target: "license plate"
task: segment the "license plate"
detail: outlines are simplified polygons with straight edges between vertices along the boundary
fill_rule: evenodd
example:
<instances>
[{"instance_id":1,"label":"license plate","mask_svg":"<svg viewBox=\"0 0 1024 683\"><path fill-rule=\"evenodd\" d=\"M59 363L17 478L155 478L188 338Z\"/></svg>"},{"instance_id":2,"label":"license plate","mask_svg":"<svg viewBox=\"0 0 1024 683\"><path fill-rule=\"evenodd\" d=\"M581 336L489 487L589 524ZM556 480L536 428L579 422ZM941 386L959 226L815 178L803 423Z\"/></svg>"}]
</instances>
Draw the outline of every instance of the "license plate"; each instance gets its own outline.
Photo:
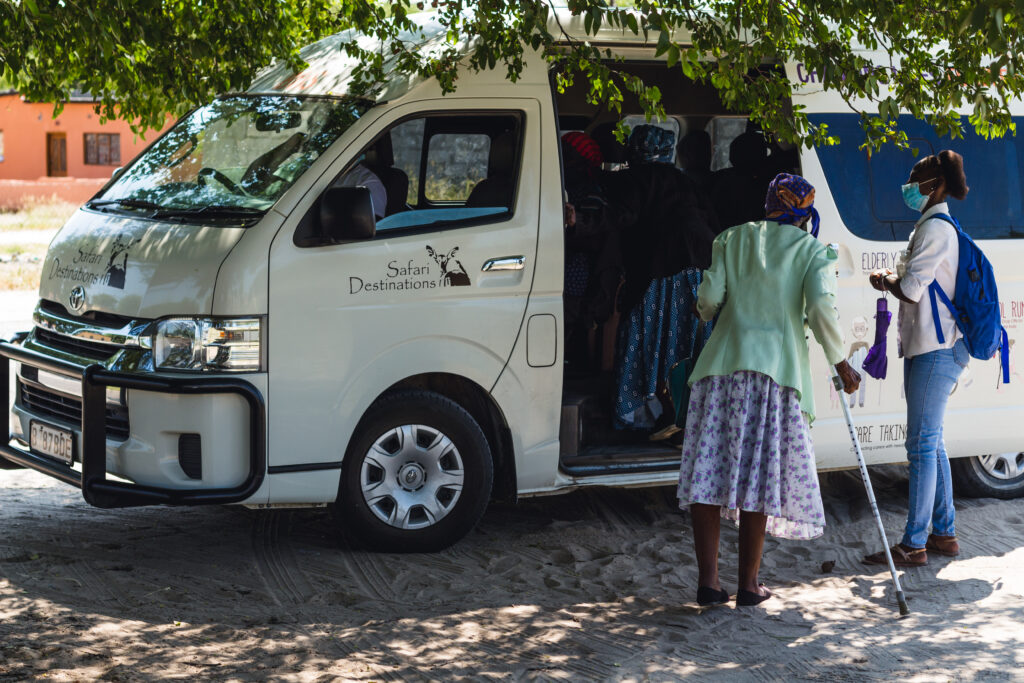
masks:
<instances>
[{"instance_id":1,"label":"license plate","mask_svg":"<svg viewBox=\"0 0 1024 683\"><path fill-rule=\"evenodd\" d=\"M56 458L69 465L72 463L74 450L74 436L72 432L54 427L35 421L30 421L30 446L31 450Z\"/></svg>"}]
</instances>

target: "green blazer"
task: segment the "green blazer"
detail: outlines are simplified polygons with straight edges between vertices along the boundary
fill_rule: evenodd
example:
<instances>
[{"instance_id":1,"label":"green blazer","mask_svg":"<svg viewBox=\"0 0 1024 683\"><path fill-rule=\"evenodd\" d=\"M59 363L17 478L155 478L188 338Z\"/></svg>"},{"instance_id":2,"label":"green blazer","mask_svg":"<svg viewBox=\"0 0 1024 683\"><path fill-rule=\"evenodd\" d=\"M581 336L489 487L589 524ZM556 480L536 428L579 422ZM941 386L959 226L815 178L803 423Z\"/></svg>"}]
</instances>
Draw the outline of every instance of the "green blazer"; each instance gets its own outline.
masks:
<instances>
[{"instance_id":1,"label":"green blazer","mask_svg":"<svg viewBox=\"0 0 1024 683\"><path fill-rule=\"evenodd\" d=\"M807 326L824 349L827 361L833 365L845 358L835 302L837 284L835 251L796 226L768 221L741 224L723 231L714 241L711 267L704 272L698 295L697 307L701 318L706 321L719 316L711 336L699 356L689 380L692 384L706 377L728 375L741 370L754 371L769 375L778 385L797 389L802 410L812 422L814 418L813 384L808 354Z\"/></svg>"}]
</instances>

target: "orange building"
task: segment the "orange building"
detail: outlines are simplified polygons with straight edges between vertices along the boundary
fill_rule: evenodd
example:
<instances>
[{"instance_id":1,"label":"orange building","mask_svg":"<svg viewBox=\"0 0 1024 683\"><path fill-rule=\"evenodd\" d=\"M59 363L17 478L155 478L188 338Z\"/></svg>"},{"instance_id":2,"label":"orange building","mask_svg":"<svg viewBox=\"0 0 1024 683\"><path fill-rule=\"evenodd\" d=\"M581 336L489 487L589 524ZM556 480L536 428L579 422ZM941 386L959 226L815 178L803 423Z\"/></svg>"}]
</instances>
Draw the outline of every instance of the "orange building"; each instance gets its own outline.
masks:
<instances>
[{"instance_id":1,"label":"orange building","mask_svg":"<svg viewBox=\"0 0 1024 683\"><path fill-rule=\"evenodd\" d=\"M103 185L115 169L127 163L163 131L148 130L144 138L136 136L126 121L112 120L101 124L93 98L88 95L74 95L57 118L53 118L53 103L28 102L17 92L0 93L0 208L20 205L29 197L55 197L76 203L84 202Z\"/></svg>"}]
</instances>

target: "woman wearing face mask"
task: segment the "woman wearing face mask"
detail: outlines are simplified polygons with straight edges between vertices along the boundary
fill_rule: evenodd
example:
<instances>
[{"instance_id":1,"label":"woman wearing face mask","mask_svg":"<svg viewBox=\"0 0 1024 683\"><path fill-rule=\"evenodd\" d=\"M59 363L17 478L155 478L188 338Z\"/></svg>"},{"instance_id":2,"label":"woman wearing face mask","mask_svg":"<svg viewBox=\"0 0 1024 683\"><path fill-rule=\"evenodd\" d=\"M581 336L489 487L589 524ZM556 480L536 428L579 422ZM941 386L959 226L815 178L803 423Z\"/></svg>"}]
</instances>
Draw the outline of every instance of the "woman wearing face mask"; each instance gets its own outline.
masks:
<instances>
[{"instance_id":1,"label":"woman wearing face mask","mask_svg":"<svg viewBox=\"0 0 1024 683\"><path fill-rule=\"evenodd\" d=\"M945 198L964 199L968 192L962 157L954 151L946 150L921 160L913 167L907 184L902 187L904 201L908 207L921 213L897 271L881 270L871 273L869 282L877 290L890 292L900 300L899 319L899 351L904 360L904 381L908 409L906 446L910 469L909 512L902 541L891 549L897 566L920 566L926 564L928 551L954 557L959 551L954 525L955 517L949 461L944 447L942 430L948 397L969 359L968 351L953 317L947 307L938 304L938 316L946 343L938 342L928 287L934 280L950 296L954 291L959 258L958 239L955 227L935 215L950 213ZM866 563L887 564L883 551L864 557Z\"/></svg>"},{"instance_id":2,"label":"woman wearing face mask","mask_svg":"<svg viewBox=\"0 0 1024 683\"><path fill-rule=\"evenodd\" d=\"M697 603L704 605L727 603L730 594L721 586L718 569L720 519L724 516L739 522L738 606L753 606L771 597L771 592L757 581L766 531L777 537L806 540L822 535L825 522L809 428L814 409L806 326L824 348L826 360L835 365L849 394L856 391L861 377L846 363L836 308L836 252L816 239L819 221L813 205L815 190L803 177L782 173L771 182L765 202L765 219L725 229L713 242L711 263L698 290L697 310L704 321L719 317L690 377L691 384L678 491L680 506L691 510L698 575Z\"/></svg>"}]
</instances>

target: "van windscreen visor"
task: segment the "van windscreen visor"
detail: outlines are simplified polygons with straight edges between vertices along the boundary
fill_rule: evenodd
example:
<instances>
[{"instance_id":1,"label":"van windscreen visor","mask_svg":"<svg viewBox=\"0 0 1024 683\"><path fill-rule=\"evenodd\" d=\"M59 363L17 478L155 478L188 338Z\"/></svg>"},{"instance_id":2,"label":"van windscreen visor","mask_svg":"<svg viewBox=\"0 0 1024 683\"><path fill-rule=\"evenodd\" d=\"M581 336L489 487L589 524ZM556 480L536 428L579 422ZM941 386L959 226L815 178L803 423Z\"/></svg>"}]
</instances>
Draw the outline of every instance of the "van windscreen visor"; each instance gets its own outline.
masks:
<instances>
[{"instance_id":1,"label":"van windscreen visor","mask_svg":"<svg viewBox=\"0 0 1024 683\"><path fill-rule=\"evenodd\" d=\"M86 206L93 209L168 220L208 224L222 222L246 224L258 219L327 149L371 107L372 103L352 98L338 98L263 95L223 97L186 115L116 177L104 191Z\"/></svg>"}]
</instances>

